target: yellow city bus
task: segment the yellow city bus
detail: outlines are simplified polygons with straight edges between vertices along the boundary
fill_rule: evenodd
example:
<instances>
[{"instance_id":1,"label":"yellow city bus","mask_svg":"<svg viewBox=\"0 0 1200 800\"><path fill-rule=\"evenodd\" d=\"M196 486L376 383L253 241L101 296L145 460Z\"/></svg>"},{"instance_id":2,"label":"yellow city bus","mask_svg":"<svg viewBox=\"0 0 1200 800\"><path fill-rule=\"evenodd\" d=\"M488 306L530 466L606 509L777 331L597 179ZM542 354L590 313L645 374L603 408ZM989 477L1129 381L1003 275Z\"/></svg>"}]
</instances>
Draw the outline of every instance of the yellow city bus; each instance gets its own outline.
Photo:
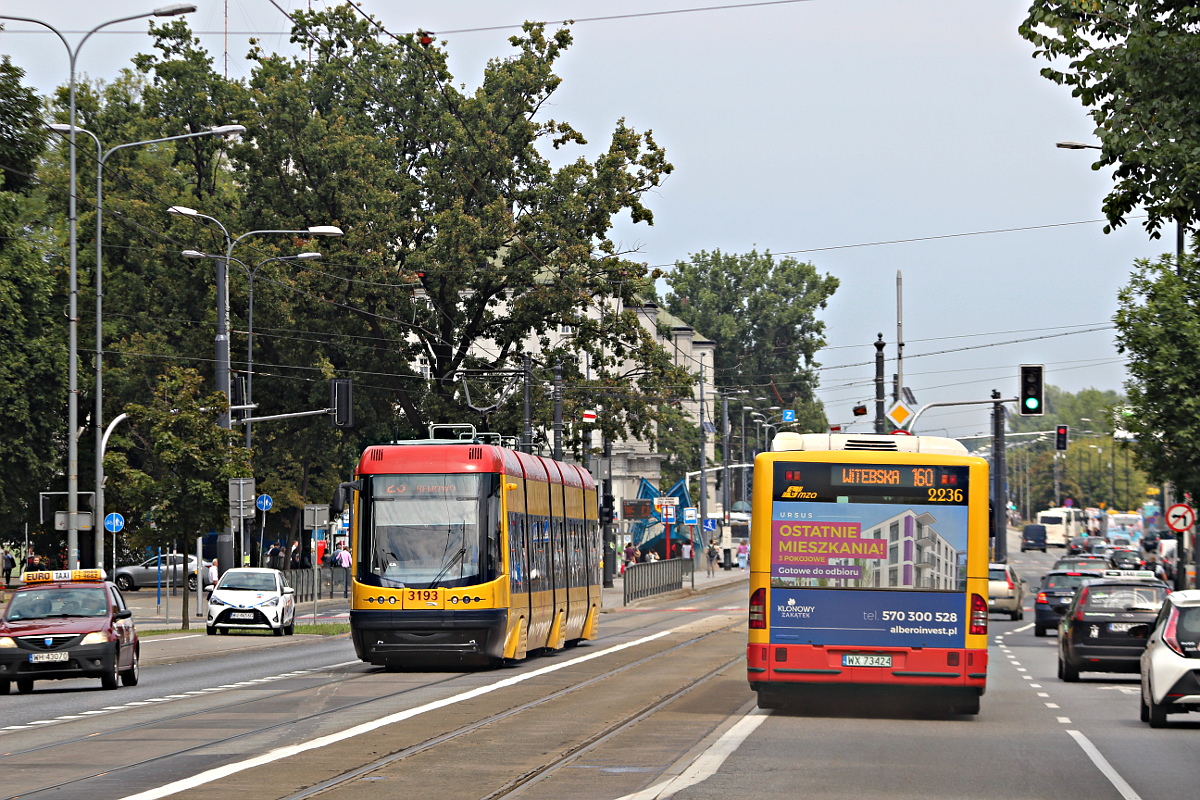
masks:
<instances>
[{"instance_id":1,"label":"yellow city bus","mask_svg":"<svg viewBox=\"0 0 1200 800\"><path fill-rule=\"evenodd\" d=\"M899 693L924 697L933 709L975 715L986 686L987 654L989 522L988 464L968 454L958 441L941 437L781 433L774 439L773 450L755 458L751 529L749 634L747 652L748 679L761 707L771 708L839 687L851 693Z\"/></svg>"}]
</instances>

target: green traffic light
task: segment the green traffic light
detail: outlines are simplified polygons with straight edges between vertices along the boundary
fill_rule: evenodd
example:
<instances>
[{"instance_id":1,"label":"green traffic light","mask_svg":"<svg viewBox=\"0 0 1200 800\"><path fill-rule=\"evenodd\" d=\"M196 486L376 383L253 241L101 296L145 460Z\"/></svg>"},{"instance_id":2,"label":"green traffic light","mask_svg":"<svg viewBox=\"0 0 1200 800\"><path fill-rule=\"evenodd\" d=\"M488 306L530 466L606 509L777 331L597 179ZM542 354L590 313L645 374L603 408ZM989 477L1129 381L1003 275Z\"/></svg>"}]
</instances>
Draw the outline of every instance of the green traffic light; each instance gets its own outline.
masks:
<instances>
[{"instance_id":1,"label":"green traffic light","mask_svg":"<svg viewBox=\"0 0 1200 800\"><path fill-rule=\"evenodd\" d=\"M1038 398L1034 397L1028 397L1025 401L1025 407L1030 410L1034 410L1038 408L1040 404Z\"/></svg>"}]
</instances>

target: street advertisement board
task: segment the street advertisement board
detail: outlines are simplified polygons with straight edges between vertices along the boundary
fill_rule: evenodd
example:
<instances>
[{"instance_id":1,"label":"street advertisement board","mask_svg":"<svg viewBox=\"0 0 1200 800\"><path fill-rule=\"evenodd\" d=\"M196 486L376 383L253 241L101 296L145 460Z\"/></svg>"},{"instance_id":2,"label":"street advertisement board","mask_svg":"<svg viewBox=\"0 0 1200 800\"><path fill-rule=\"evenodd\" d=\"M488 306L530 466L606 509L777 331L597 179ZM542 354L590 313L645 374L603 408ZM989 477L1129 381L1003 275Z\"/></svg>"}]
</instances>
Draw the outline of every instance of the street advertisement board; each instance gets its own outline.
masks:
<instances>
[{"instance_id":1,"label":"street advertisement board","mask_svg":"<svg viewBox=\"0 0 1200 800\"><path fill-rule=\"evenodd\" d=\"M827 642L853 646L964 647L969 471L966 466L882 465L776 462L772 506L771 533L771 641L783 644L821 644Z\"/></svg>"}]
</instances>

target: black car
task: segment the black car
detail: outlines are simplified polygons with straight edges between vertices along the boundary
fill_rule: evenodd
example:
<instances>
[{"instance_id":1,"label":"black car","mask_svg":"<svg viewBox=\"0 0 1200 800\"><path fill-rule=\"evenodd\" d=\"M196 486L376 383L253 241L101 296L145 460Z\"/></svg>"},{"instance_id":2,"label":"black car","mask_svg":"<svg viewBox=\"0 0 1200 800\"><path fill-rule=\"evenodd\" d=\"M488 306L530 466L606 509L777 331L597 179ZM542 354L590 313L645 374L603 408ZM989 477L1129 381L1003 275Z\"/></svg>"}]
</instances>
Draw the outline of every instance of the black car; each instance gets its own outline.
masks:
<instances>
[{"instance_id":1,"label":"black car","mask_svg":"<svg viewBox=\"0 0 1200 800\"><path fill-rule=\"evenodd\" d=\"M1122 570L1141 570L1145 568L1145 563L1141 556L1137 551L1130 549L1114 549L1111 554L1111 558L1114 563L1115 568Z\"/></svg>"},{"instance_id":2,"label":"black car","mask_svg":"<svg viewBox=\"0 0 1200 800\"><path fill-rule=\"evenodd\" d=\"M1067 555L1077 555L1088 551L1088 543L1089 537L1085 536L1076 536L1069 539L1067 546Z\"/></svg>"},{"instance_id":3,"label":"black car","mask_svg":"<svg viewBox=\"0 0 1200 800\"><path fill-rule=\"evenodd\" d=\"M1103 577L1101 571L1052 571L1043 577L1034 605L1035 617L1035 637L1045 637L1048 631L1057 627L1076 591L1084 581Z\"/></svg>"},{"instance_id":4,"label":"black car","mask_svg":"<svg viewBox=\"0 0 1200 800\"><path fill-rule=\"evenodd\" d=\"M1128 631L1136 625L1153 623L1169 591L1167 586L1148 572L1140 571L1119 576L1109 576L1084 582L1077 591L1059 624L1058 661L1058 677L1067 682L1076 682L1083 671L1139 673L1141 655L1147 639L1130 636Z\"/></svg>"},{"instance_id":5,"label":"black car","mask_svg":"<svg viewBox=\"0 0 1200 800\"><path fill-rule=\"evenodd\" d=\"M1031 524L1024 526L1020 551L1025 552L1028 550L1039 550L1045 554L1047 547L1047 532L1044 525Z\"/></svg>"}]
</instances>

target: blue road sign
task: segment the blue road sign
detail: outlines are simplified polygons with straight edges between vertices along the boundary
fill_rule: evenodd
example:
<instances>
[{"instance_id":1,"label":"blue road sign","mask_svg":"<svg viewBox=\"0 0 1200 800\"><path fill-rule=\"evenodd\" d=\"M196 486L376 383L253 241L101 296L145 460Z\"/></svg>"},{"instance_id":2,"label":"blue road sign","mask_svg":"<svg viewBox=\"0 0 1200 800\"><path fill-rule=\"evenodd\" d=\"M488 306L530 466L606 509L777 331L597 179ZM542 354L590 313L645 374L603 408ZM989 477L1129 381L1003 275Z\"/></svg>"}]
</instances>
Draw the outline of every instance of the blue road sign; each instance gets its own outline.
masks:
<instances>
[{"instance_id":1,"label":"blue road sign","mask_svg":"<svg viewBox=\"0 0 1200 800\"><path fill-rule=\"evenodd\" d=\"M271 509L273 505L273 500L268 494L259 494L256 500L256 505L259 510L266 511Z\"/></svg>"},{"instance_id":2,"label":"blue road sign","mask_svg":"<svg viewBox=\"0 0 1200 800\"><path fill-rule=\"evenodd\" d=\"M795 414L795 410L782 410L782 422L796 422Z\"/></svg>"},{"instance_id":3,"label":"blue road sign","mask_svg":"<svg viewBox=\"0 0 1200 800\"><path fill-rule=\"evenodd\" d=\"M111 533L117 533L123 529L125 522L124 517L118 513L114 512L106 515L104 522L104 528Z\"/></svg>"},{"instance_id":4,"label":"blue road sign","mask_svg":"<svg viewBox=\"0 0 1200 800\"><path fill-rule=\"evenodd\" d=\"M702 528L705 533L715 533L718 529L718 520L714 519L704 519L702 522Z\"/></svg>"}]
</instances>

